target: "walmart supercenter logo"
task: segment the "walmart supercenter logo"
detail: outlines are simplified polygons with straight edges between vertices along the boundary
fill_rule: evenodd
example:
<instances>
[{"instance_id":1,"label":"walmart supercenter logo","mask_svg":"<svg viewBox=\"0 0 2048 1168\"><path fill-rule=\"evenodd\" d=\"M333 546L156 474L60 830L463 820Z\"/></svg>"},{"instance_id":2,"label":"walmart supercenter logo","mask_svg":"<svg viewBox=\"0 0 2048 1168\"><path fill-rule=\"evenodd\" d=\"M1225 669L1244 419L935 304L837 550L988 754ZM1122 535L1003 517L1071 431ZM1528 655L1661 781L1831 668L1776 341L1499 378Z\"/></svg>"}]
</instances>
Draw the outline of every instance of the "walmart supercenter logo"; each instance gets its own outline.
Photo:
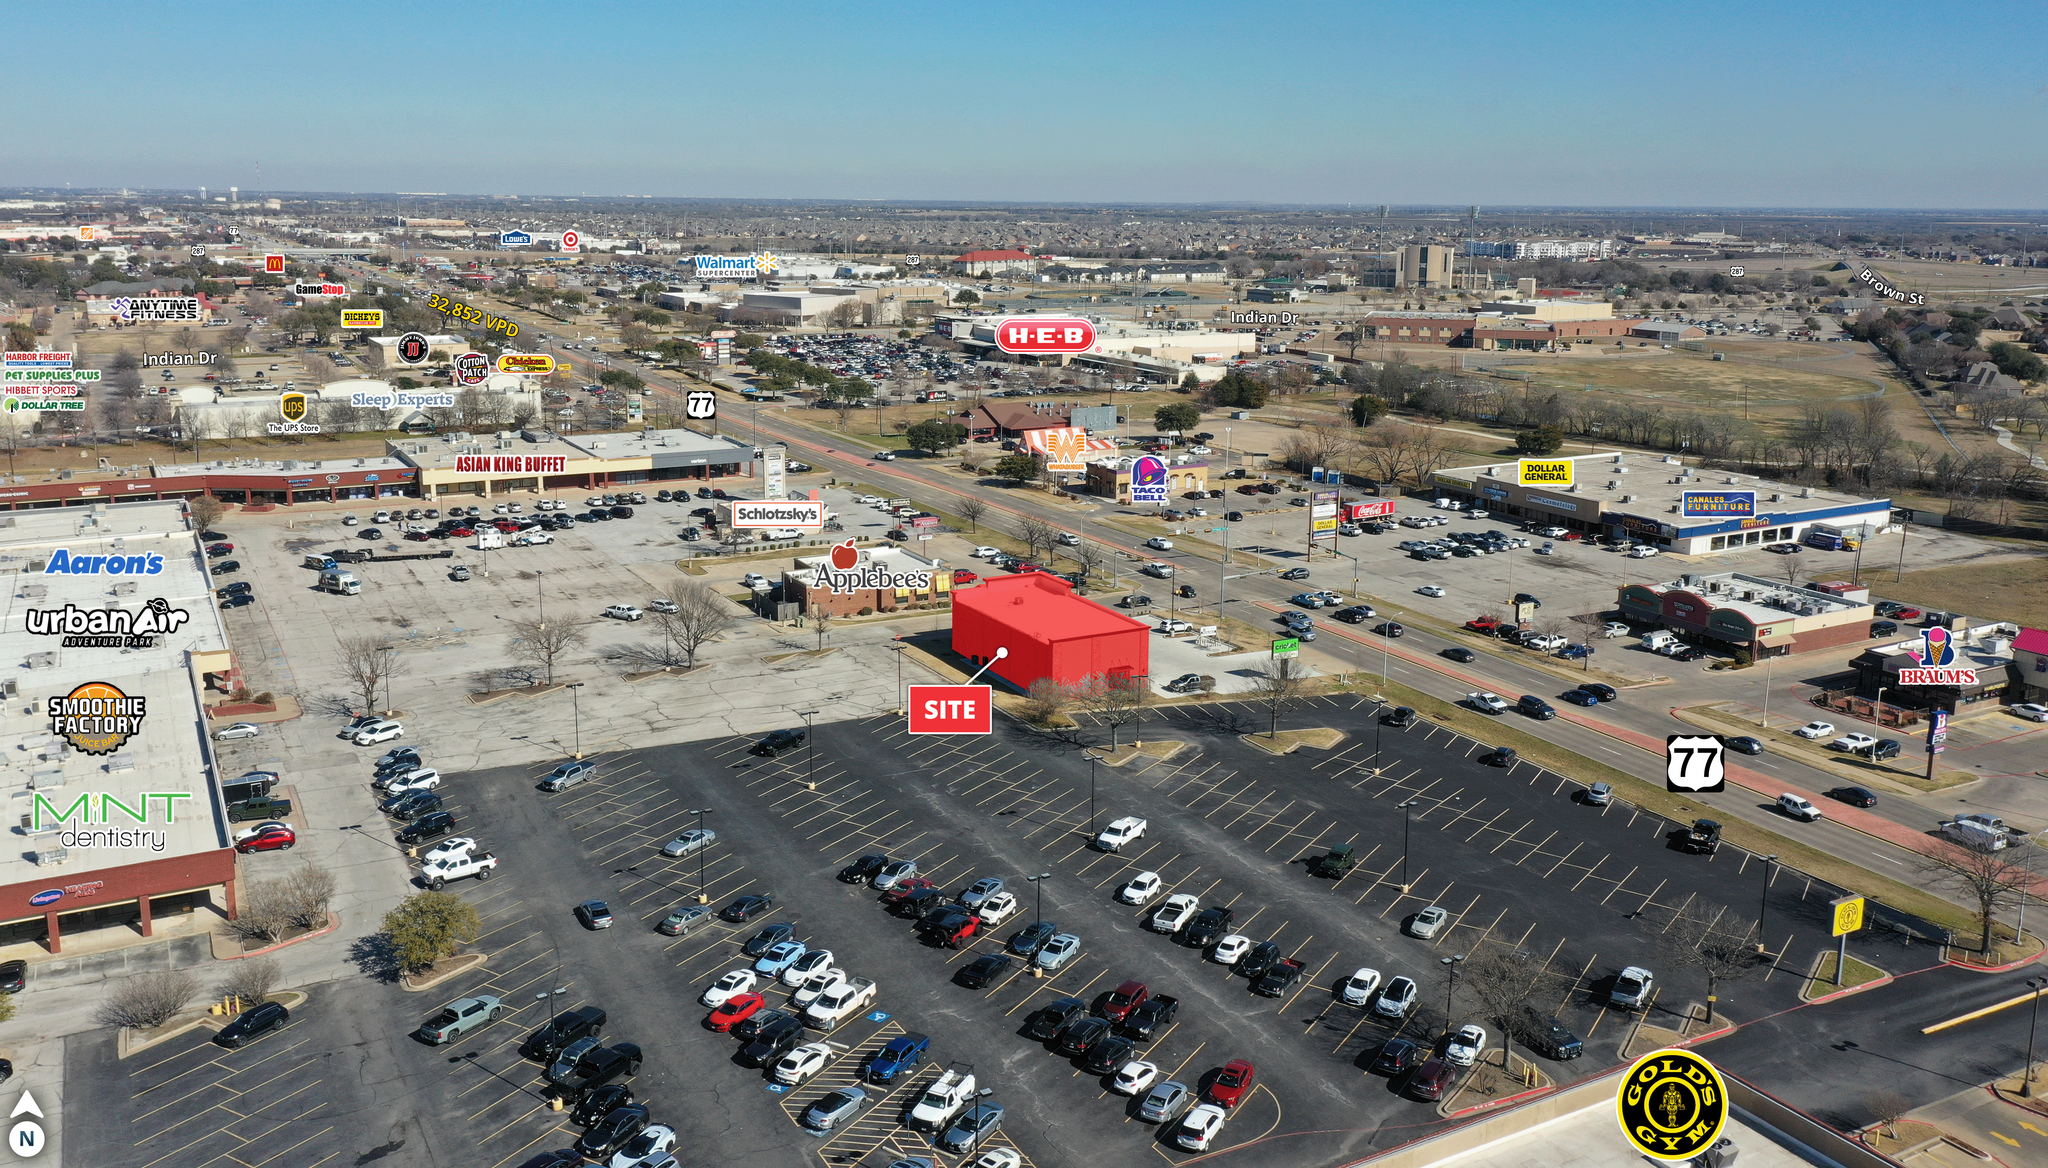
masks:
<instances>
[{"instance_id":1,"label":"walmart supercenter logo","mask_svg":"<svg viewBox=\"0 0 2048 1168\"><path fill-rule=\"evenodd\" d=\"M865 590L884 589L906 589L916 592L930 591L932 584L932 574L928 571L893 572L874 562L862 563L859 551L851 539L830 548L827 565L818 569L821 582L829 593L850 594Z\"/></svg>"},{"instance_id":2,"label":"walmart supercenter logo","mask_svg":"<svg viewBox=\"0 0 2048 1168\"><path fill-rule=\"evenodd\" d=\"M718 255L700 255L692 257L695 273L700 278L716 277L735 278L756 277L779 270L779 258L770 253L733 257Z\"/></svg>"},{"instance_id":3,"label":"walmart supercenter logo","mask_svg":"<svg viewBox=\"0 0 2048 1168\"><path fill-rule=\"evenodd\" d=\"M1977 671L1971 668L1952 668L1956 653L1951 630L1939 627L1923 629L1921 649L1907 649L1907 654L1915 660L1917 667L1901 668L1898 672L1899 684L1906 685L1974 686L1978 684Z\"/></svg>"}]
</instances>

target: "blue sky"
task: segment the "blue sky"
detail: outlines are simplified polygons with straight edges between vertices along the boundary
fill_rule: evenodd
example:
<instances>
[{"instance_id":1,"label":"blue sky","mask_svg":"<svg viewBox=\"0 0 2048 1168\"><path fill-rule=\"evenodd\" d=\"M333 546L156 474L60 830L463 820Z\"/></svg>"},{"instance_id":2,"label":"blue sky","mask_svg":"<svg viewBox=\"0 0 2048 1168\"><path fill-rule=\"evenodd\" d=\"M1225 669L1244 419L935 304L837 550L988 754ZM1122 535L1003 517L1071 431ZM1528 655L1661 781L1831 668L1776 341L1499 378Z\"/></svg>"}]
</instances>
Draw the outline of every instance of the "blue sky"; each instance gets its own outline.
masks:
<instances>
[{"instance_id":1,"label":"blue sky","mask_svg":"<svg viewBox=\"0 0 2048 1168\"><path fill-rule=\"evenodd\" d=\"M582 3L384 4L40 4L15 6L8 24L15 44L45 46L17 64L1 184L310 190L932 200L1788 207L2043 207L2048 186L2048 7L2036 2L1942 6L1887 3L1074 3Z\"/></svg>"}]
</instances>

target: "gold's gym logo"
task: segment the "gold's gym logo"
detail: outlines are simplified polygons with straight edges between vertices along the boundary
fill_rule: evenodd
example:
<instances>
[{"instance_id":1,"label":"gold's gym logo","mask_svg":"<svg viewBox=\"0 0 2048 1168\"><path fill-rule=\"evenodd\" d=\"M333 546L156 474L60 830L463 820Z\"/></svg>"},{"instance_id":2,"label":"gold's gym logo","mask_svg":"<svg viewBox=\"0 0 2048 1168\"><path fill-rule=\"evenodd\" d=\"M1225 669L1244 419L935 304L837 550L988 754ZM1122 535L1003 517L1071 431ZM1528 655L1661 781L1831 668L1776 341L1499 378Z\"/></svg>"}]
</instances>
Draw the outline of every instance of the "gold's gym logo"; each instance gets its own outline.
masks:
<instances>
[{"instance_id":1,"label":"gold's gym logo","mask_svg":"<svg viewBox=\"0 0 2048 1168\"><path fill-rule=\"evenodd\" d=\"M1728 1116L1726 1084L1719 1072L1702 1057L1681 1049L1662 1049L1646 1055L1631 1065L1617 1095L1618 1118L1624 1135L1642 1154L1661 1161L1684 1161L1709 1150L1720 1137Z\"/></svg>"},{"instance_id":2,"label":"gold's gym logo","mask_svg":"<svg viewBox=\"0 0 2048 1168\"><path fill-rule=\"evenodd\" d=\"M136 734L146 714L146 698L129 696L111 684L95 682L81 685L65 696L48 698L48 714L51 720L51 733L63 738L82 753L100 755L114 752Z\"/></svg>"}]
</instances>

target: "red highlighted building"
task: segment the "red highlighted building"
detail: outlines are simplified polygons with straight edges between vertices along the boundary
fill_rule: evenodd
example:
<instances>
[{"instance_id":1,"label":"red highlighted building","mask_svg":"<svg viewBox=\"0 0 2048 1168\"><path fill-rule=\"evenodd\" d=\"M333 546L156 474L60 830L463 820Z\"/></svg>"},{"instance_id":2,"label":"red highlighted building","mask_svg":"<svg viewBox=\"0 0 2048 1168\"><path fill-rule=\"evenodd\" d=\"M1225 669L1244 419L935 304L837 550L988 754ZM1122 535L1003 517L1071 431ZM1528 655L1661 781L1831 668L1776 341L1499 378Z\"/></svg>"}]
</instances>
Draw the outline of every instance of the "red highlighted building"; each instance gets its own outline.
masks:
<instances>
[{"instance_id":1,"label":"red highlighted building","mask_svg":"<svg viewBox=\"0 0 2048 1168\"><path fill-rule=\"evenodd\" d=\"M1042 571L987 577L980 586L953 593L953 649L979 667L994 658L997 648L1007 648L1007 655L988 670L1023 691L1040 678L1051 678L1064 685L1074 685L1093 675L1142 676L1149 674L1149 626L1074 594L1068 582Z\"/></svg>"}]
</instances>

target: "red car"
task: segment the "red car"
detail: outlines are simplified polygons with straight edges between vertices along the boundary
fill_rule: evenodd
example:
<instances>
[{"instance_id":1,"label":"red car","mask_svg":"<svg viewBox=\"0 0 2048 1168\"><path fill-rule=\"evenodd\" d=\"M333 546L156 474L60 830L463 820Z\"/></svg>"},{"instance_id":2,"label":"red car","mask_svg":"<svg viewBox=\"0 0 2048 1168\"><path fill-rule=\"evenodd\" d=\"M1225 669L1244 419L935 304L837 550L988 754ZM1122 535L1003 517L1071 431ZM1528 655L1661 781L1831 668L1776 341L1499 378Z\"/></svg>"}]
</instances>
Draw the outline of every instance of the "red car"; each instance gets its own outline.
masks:
<instances>
[{"instance_id":1,"label":"red car","mask_svg":"<svg viewBox=\"0 0 2048 1168\"><path fill-rule=\"evenodd\" d=\"M233 553L235 545L223 542L208 545L205 550L209 556ZM1918 611L1913 609L1913 615L1918 616Z\"/></svg>"},{"instance_id":2,"label":"red car","mask_svg":"<svg viewBox=\"0 0 2048 1168\"><path fill-rule=\"evenodd\" d=\"M1255 1066L1247 1060L1235 1059L1227 1063L1214 1075L1205 1092L1205 1099L1227 1109L1235 1107L1249 1091L1255 1076Z\"/></svg>"},{"instance_id":3,"label":"red car","mask_svg":"<svg viewBox=\"0 0 2048 1168\"><path fill-rule=\"evenodd\" d=\"M449 534L454 537L459 538L466 538L474 535L473 529L466 527L457 527L450 530Z\"/></svg>"},{"instance_id":4,"label":"red car","mask_svg":"<svg viewBox=\"0 0 2048 1168\"><path fill-rule=\"evenodd\" d=\"M503 520L499 520L493 524L501 533L510 534L515 534L521 530L521 526L517 521Z\"/></svg>"},{"instance_id":5,"label":"red car","mask_svg":"<svg viewBox=\"0 0 2048 1168\"><path fill-rule=\"evenodd\" d=\"M963 569L954 569L952 583L957 586L975 582L978 578L977 574L969 570Z\"/></svg>"},{"instance_id":6,"label":"red car","mask_svg":"<svg viewBox=\"0 0 2048 1168\"><path fill-rule=\"evenodd\" d=\"M1145 984L1136 980L1127 980L1116 987L1106 1000L1102 1009L1103 1016L1113 1021L1122 1022L1134 1010L1148 999L1149 993Z\"/></svg>"},{"instance_id":7,"label":"red car","mask_svg":"<svg viewBox=\"0 0 2048 1168\"><path fill-rule=\"evenodd\" d=\"M943 941L950 948L958 949L971 943L978 933L982 922L978 915L968 915L961 919L945 933Z\"/></svg>"},{"instance_id":8,"label":"red car","mask_svg":"<svg viewBox=\"0 0 2048 1168\"><path fill-rule=\"evenodd\" d=\"M427 541L433 538L429 532L416 530L405 533L405 538L410 541L422 542Z\"/></svg>"},{"instance_id":9,"label":"red car","mask_svg":"<svg viewBox=\"0 0 2048 1168\"><path fill-rule=\"evenodd\" d=\"M898 904L918 891L937 887L934 882L925 878L911 878L898 883L885 893L882 899L887 904Z\"/></svg>"},{"instance_id":10,"label":"red car","mask_svg":"<svg viewBox=\"0 0 2048 1168\"><path fill-rule=\"evenodd\" d=\"M729 1032L734 1026L750 1017L762 1008L765 1002L763 995L756 993L744 993L735 996L711 1011L706 1020L708 1027L716 1032Z\"/></svg>"},{"instance_id":11,"label":"red car","mask_svg":"<svg viewBox=\"0 0 2048 1168\"><path fill-rule=\"evenodd\" d=\"M275 850L289 850L294 846L296 838L294 831L289 826L277 825L261 829L254 835L237 843L236 850L243 854Z\"/></svg>"},{"instance_id":12,"label":"red car","mask_svg":"<svg viewBox=\"0 0 2048 1168\"><path fill-rule=\"evenodd\" d=\"M1924 616L1922 610L1910 607L1903 607L1893 614L1894 619L1901 620L1913 620Z\"/></svg>"}]
</instances>

